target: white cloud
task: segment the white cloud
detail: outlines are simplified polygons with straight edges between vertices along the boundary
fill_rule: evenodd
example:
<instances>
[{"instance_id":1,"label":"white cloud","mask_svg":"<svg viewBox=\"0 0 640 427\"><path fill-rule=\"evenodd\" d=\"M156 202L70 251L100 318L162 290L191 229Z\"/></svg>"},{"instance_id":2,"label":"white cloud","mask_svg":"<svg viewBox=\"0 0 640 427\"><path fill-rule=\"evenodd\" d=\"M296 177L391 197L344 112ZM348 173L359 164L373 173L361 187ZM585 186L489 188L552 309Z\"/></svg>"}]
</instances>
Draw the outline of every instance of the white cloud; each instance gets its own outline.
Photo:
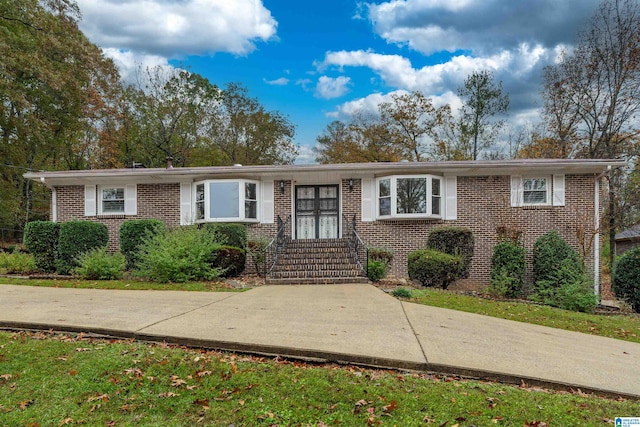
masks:
<instances>
[{"instance_id":1,"label":"white cloud","mask_svg":"<svg viewBox=\"0 0 640 427\"><path fill-rule=\"evenodd\" d=\"M420 90L426 93L442 93L448 90L452 90L461 85L465 78L474 71L486 69L492 70L500 81L505 76L513 74L520 77L532 72L542 63L546 63L553 54L540 46L531 48L522 44L516 52L502 51L487 57L474 57L463 55L456 56L446 63L425 66L416 70L407 58L397 55L388 55L380 54L369 51L350 51L328 52L322 62L315 65L321 70L334 65L341 70L348 66L367 67L379 75L386 85L400 89L413 90Z\"/></svg>"},{"instance_id":2,"label":"white cloud","mask_svg":"<svg viewBox=\"0 0 640 427\"><path fill-rule=\"evenodd\" d=\"M263 79L263 80L266 84L279 86L283 86L288 85L289 81L290 80L284 77L279 78L274 80L269 80Z\"/></svg>"},{"instance_id":3,"label":"white cloud","mask_svg":"<svg viewBox=\"0 0 640 427\"><path fill-rule=\"evenodd\" d=\"M295 84L300 86L304 89L302 90L308 91L309 89L309 85L310 85L314 82L310 79L298 79Z\"/></svg>"},{"instance_id":4,"label":"white cloud","mask_svg":"<svg viewBox=\"0 0 640 427\"><path fill-rule=\"evenodd\" d=\"M316 154L311 146L307 145L301 145L298 150L299 154L295 161L296 164L311 164L316 163Z\"/></svg>"},{"instance_id":5,"label":"white cloud","mask_svg":"<svg viewBox=\"0 0 640 427\"><path fill-rule=\"evenodd\" d=\"M267 41L275 36L277 23L260 0L77 0L83 16L81 28L90 40L102 47L135 52L140 55L154 55L169 58L177 58L187 55L209 55L219 52L227 52L239 55L247 54L255 49L255 41Z\"/></svg>"},{"instance_id":6,"label":"white cloud","mask_svg":"<svg viewBox=\"0 0 640 427\"><path fill-rule=\"evenodd\" d=\"M351 81L350 77L341 76L334 78L326 76L321 76L318 81L316 88L316 96L325 99L331 99L340 97L347 93L349 89L348 87Z\"/></svg>"},{"instance_id":7,"label":"white cloud","mask_svg":"<svg viewBox=\"0 0 640 427\"><path fill-rule=\"evenodd\" d=\"M571 44L577 32L596 8L600 0L540 0L532 1L440 0L391 0L377 4L368 4L368 18L372 24L375 32L389 42L401 44L426 54L442 51L470 50L476 54L487 55L503 49L511 50L524 43L532 45L539 44L549 49L559 44Z\"/></svg>"},{"instance_id":8,"label":"white cloud","mask_svg":"<svg viewBox=\"0 0 640 427\"><path fill-rule=\"evenodd\" d=\"M133 82L139 69L153 68L159 66L173 68L168 62L167 58L161 56L153 55L138 54L134 52L111 48L104 48L103 52L105 56L112 59L118 68L121 76L124 81Z\"/></svg>"}]
</instances>

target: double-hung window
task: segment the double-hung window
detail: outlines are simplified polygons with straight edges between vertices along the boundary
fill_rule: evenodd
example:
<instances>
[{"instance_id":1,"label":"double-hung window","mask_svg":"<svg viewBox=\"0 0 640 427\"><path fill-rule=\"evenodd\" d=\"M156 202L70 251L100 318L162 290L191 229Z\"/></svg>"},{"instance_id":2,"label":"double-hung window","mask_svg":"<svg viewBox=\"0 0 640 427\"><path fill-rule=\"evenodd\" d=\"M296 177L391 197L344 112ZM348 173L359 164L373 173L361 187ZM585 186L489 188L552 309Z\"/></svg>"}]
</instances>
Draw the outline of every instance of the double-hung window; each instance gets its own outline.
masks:
<instances>
[{"instance_id":1,"label":"double-hung window","mask_svg":"<svg viewBox=\"0 0 640 427\"><path fill-rule=\"evenodd\" d=\"M100 208L99 213L104 215L117 214L124 214L125 210L125 187L101 187L99 192L100 202L99 206Z\"/></svg>"},{"instance_id":2,"label":"double-hung window","mask_svg":"<svg viewBox=\"0 0 640 427\"><path fill-rule=\"evenodd\" d=\"M240 179L226 179L224 180L209 180L195 183L195 216L197 222L252 222L258 220L258 182Z\"/></svg>"},{"instance_id":3,"label":"double-hung window","mask_svg":"<svg viewBox=\"0 0 640 427\"><path fill-rule=\"evenodd\" d=\"M548 191L549 187L548 178L545 177L541 178L523 178L523 203L525 206L530 205L545 205L549 204L549 193Z\"/></svg>"},{"instance_id":4,"label":"double-hung window","mask_svg":"<svg viewBox=\"0 0 640 427\"><path fill-rule=\"evenodd\" d=\"M442 179L436 176L426 175L416 175L412 176L394 176L379 178L377 182L377 215L379 219L394 218L440 218L442 210Z\"/></svg>"}]
</instances>

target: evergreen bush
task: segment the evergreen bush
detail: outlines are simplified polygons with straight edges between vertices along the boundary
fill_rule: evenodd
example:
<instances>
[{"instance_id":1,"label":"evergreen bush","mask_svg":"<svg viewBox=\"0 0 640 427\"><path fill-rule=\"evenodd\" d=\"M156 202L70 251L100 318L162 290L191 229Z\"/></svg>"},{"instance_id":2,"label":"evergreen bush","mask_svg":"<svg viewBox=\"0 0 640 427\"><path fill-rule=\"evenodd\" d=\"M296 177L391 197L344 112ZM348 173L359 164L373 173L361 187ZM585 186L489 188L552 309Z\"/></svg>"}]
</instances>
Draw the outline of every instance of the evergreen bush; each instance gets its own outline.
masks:
<instances>
[{"instance_id":1,"label":"evergreen bush","mask_svg":"<svg viewBox=\"0 0 640 427\"><path fill-rule=\"evenodd\" d=\"M68 221L60 224L58 244L58 258L56 264L57 272L61 274L67 274L78 266L77 259L79 255L92 249L106 247L109 239L107 226L101 223L86 221Z\"/></svg>"},{"instance_id":2,"label":"evergreen bush","mask_svg":"<svg viewBox=\"0 0 640 427\"><path fill-rule=\"evenodd\" d=\"M564 267L566 268L572 268L578 271L582 271L582 264L579 256L576 250L569 246L556 231L552 231L538 238L534 244L533 253L533 266L534 282L537 288L538 282L547 281L553 277L560 268L561 264L566 261L572 265Z\"/></svg>"},{"instance_id":3,"label":"evergreen bush","mask_svg":"<svg viewBox=\"0 0 640 427\"><path fill-rule=\"evenodd\" d=\"M5 252L0 252L0 272L7 274L26 274L34 272L36 269L36 265L34 257L32 254L22 253L18 251L14 251L13 253Z\"/></svg>"},{"instance_id":4,"label":"evergreen bush","mask_svg":"<svg viewBox=\"0 0 640 427\"><path fill-rule=\"evenodd\" d=\"M373 260L369 259L367 266L367 276L372 282L376 282L382 279L386 275L387 269L387 264L380 260Z\"/></svg>"},{"instance_id":5,"label":"evergreen bush","mask_svg":"<svg viewBox=\"0 0 640 427\"><path fill-rule=\"evenodd\" d=\"M218 268L213 267L214 261L214 255L221 245L216 241L216 237L212 231L206 229L200 230L192 226L186 226L166 231L145 238L143 244L139 250L139 261L135 271L135 275L149 280L163 283L170 282L185 282L195 280L212 280L219 276L220 272Z\"/></svg>"},{"instance_id":6,"label":"evergreen bush","mask_svg":"<svg viewBox=\"0 0 640 427\"><path fill-rule=\"evenodd\" d=\"M74 274L83 279L94 280L106 280L121 279L123 275L126 261L124 256L120 253L109 254L105 247L96 248L79 255L77 259L78 266L74 270Z\"/></svg>"},{"instance_id":7,"label":"evergreen bush","mask_svg":"<svg viewBox=\"0 0 640 427\"><path fill-rule=\"evenodd\" d=\"M640 313L640 246L624 252L619 258L615 264L612 281L612 286L614 294L619 298L627 302L632 307L635 312Z\"/></svg>"},{"instance_id":8,"label":"evergreen bush","mask_svg":"<svg viewBox=\"0 0 640 427\"><path fill-rule=\"evenodd\" d=\"M28 250L34 256L35 267L39 270L46 272L52 272L56 270L57 248L60 228L60 224L49 221L34 221L26 224L24 234L24 242Z\"/></svg>"},{"instance_id":9,"label":"evergreen bush","mask_svg":"<svg viewBox=\"0 0 640 427\"><path fill-rule=\"evenodd\" d=\"M526 267L525 254L525 250L523 246L505 240L494 246L491 262L491 288L493 292L501 296L514 297L520 296L523 290L524 280L523 280Z\"/></svg>"},{"instance_id":10,"label":"evergreen bush","mask_svg":"<svg viewBox=\"0 0 640 427\"><path fill-rule=\"evenodd\" d=\"M401 287L393 290L392 295L397 298L404 298L408 299L412 297L412 295L411 290Z\"/></svg>"},{"instance_id":11,"label":"evergreen bush","mask_svg":"<svg viewBox=\"0 0 640 427\"><path fill-rule=\"evenodd\" d=\"M219 243L227 246L231 246L243 249L247 249L247 233L246 228L243 224L229 223L208 223L202 224L201 228L213 233L212 235L216 236L215 240Z\"/></svg>"},{"instance_id":12,"label":"evergreen bush","mask_svg":"<svg viewBox=\"0 0 640 427\"><path fill-rule=\"evenodd\" d=\"M246 251L238 247L230 246L220 246L219 248L215 249L213 255L214 257L213 266L219 270L222 277L235 277L241 274L245 270L246 256Z\"/></svg>"},{"instance_id":13,"label":"evergreen bush","mask_svg":"<svg viewBox=\"0 0 640 427\"><path fill-rule=\"evenodd\" d=\"M158 233L164 231L165 226L162 221L155 219L137 219L133 220L126 220L120 225L119 236L120 250L126 261L126 268L129 270L134 269L139 259L138 254L140 248L147 237Z\"/></svg>"},{"instance_id":14,"label":"evergreen bush","mask_svg":"<svg viewBox=\"0 0 640 427\"><path fill-rule=\"evenodd\" d=\"M432 229L429 233L426 244L427 248L442 252L454 256L461 256L461 269L459 273L459 278L465 278L469 277L471 263L474 253L474 245L475 239L473 233L470 229L461 227L441 227Z\"/></svg>"},{"instance_id":15,"label":"evergreen bush","mask_svg":"<svg viewBox=\"0 0 640 427\"><path fill-rule=\"evenodd\" d=\"M411 252L408 255L408 271L410 279L418 281L421 285L426 287L439 286L445 290L452 282L461 277L462 265L462 257L458 255L452 255L432 249L424 249Z\"/></svg>"}]
</instances>

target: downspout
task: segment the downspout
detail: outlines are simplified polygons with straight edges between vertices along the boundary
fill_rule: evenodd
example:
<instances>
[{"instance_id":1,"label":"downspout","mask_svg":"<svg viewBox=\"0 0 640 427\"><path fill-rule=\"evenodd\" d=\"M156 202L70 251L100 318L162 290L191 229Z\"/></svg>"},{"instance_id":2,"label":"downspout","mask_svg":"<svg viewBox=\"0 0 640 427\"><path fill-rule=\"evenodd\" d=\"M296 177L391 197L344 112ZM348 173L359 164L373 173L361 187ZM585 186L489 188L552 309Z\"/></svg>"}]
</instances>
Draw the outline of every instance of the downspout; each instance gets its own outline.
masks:
<instances>
[{"instance_id":1,"label":"downspout","mask_svg":"<svg viewBox=\"0 0 640 427\"><path fill-rule=\"evenodd\" d=\"M600 175L595 178L594 193L594 226L596 231L594 238L594 270L593 275L594 289L594 293L597 297L601 297L600 290L600 205L600 179L603 174Z\"/></svg>"},{"instance_id":2,"label":"downspout","mask_svg":"<svg viewBox=\"0 0 640 427\"><path fill-rule=\"evenodd\" d=\"M601 222L600 213L600 179L611 171L612 167L609 164L606 171L596 176L594 184L594 228L597 232L594 237L594 270L593 274L594 288L594 294L599 297L601 297L601 289L600 282L601 278L600 269L600 220Z\"/></svg>"}]
</instances>

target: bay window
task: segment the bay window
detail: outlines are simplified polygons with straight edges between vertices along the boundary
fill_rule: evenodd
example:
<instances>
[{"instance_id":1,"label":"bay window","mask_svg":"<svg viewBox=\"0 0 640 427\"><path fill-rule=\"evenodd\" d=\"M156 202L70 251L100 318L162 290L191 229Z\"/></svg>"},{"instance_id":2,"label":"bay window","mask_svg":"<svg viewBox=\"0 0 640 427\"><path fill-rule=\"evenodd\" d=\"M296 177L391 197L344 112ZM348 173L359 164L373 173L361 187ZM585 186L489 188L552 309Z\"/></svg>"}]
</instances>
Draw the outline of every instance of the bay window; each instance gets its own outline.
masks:
<instances>
[{"instance_id":1,"label":"bay window","mask_svg":"<svg viewBox=\"0 0 640 427\"><path fill-rule=\"evenodd\" d=\"M442 210L442 181L440 177L428 175L418 175L414 176L394 176L377 179L377 199L378 205L377 216L382 219L387 218L440 218Z\"/></svg>"},{"instance_id":2,"label":"bay window","mask_svg":"<svg viewBox=\"0 0 640 427\"><path fill-rule=\"evenodd\" d=\"M258 220L258 186L257 182L239 179L227 179L223 180L211 180L195 183L195 212L196 222L252 222Z\"/></svg>"}]
</instances>

